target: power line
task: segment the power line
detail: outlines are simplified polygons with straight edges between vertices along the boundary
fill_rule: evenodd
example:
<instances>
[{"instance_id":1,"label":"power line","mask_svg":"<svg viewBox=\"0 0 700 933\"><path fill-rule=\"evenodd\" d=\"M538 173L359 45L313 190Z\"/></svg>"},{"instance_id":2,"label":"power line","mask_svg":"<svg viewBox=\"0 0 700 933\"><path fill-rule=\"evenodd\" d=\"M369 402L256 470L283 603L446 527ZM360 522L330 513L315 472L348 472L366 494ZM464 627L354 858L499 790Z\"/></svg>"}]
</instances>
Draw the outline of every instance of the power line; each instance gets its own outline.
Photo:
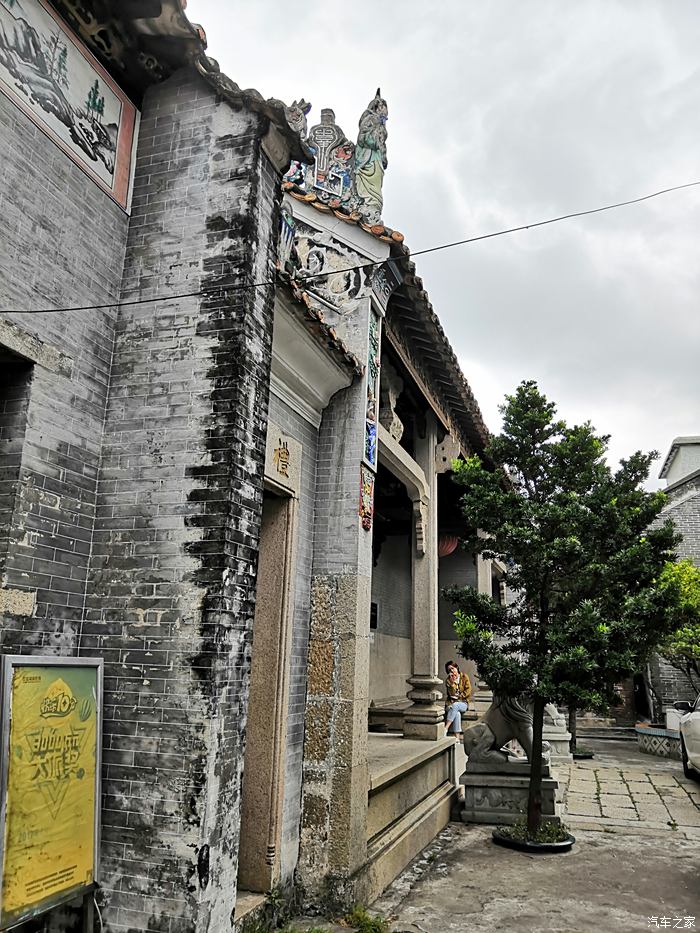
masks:
<instances>
[{"instance_id":1,"label":"power line","mask_svg":"<svg viewBox=\"0 0 700 933\"><path fill-rule=\"evenodd\" d=\"M600 213L643 202L666 194L700 185L700 180L667 188L639 197L591 209L566 214L543 220L454 241L413 252L401 257L393 257L393 261L400 261L484 240L540 227L579 217ZM12 312L18 314L51 313L100 310L176 300L193 297L209 297L223 292L242 291L276 285L275 280L235 285L226 285L204 288L197 291L149 298L142 298L96 305L56 308L48 308ZM303 285L313 280L329 276L368 269L384 264L388 260L379 260L339 269L305 275L297 281Z\"/></svg>"}]
</instances>

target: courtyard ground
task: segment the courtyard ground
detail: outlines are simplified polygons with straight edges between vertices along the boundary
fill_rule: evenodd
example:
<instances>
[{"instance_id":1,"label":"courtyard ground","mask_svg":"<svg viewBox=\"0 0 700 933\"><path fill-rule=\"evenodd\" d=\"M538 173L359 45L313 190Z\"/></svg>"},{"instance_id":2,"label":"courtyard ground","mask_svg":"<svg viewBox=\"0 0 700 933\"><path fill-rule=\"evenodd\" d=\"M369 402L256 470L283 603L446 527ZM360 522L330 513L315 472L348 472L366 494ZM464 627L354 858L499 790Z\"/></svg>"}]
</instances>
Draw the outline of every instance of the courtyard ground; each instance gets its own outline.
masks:
<instances>
[{"instance_id":1,"label":"courtyard ground","mask_svg":"<svg viewBox=\"0 0 700 933\"><path fill-rule=\"evenodd\" d=\"M559 770L566 809L564 818L578 841L569 854L529 856L493 845L490 827L451 823L384 893L371 909L389 920L392 933L584 933L636 933L652 929L700 929L700 784L685 779L679 762L641 754L630 742L586 741L596 751L595 759Z\"/></svg>"}]
</instances>

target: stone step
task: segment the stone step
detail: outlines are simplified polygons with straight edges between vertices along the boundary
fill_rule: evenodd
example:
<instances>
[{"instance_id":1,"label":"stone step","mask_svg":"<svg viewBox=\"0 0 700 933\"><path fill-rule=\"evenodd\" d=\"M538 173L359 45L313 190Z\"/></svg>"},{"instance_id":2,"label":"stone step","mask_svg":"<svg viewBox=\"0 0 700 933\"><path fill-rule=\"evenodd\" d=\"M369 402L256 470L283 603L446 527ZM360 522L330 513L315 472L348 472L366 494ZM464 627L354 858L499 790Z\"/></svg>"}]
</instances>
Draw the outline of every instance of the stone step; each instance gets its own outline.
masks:
<instances>
[{"instance_id":1,"label":"stone step","mask_svg":"<svg viewBox=\"0 0 700 933\"><path fill-rule=\"evenodd\" d=\"M577 723L577 739L582 739L587 738L600 740L619 741L626 741L637 742L636 733L634 727L610 726L583 726Z\"/></svg>"}]
</instances>

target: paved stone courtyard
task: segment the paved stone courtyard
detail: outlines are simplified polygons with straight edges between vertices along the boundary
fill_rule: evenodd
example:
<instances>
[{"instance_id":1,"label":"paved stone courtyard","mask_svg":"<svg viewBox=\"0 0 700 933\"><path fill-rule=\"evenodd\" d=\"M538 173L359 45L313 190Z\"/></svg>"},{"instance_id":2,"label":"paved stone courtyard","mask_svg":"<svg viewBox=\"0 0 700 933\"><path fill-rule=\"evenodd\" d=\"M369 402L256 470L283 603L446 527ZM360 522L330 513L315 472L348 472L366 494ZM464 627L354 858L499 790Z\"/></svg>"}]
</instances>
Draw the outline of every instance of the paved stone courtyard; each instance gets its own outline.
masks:
<instances>
[{"instance_id":1,"label":"paved stone courtyard","mask_svg":"<svg viewBox=\"0 0 700 933\"><path fill-rule=\"evenodd\" d=\"M497 930L521 933L592 933L599 931L629 933L658 928L700 929L700 784L685 780L680 762L640 754L632 742L588 742L596 751L595 759L558 769L567 811L564 817L578 840L572 851L564 855L528 855L493 846L490 827L452 824L420 855L373 906L391 921L391 933L488 933Z\"/></svg>"},{"instance_id":2,"label":"paved stone courtyard","mask_svg":"<svg viewBox=\"0 0 700 933\"><path fill-rule=\"evenodd\" d=\"M559 768L557 774L564 788L565 820L573 828L620 830L653 836L661 832L674 831L692 837L700 837L700 783L685 778L680 762L639 753L633 744L624 742L597 742L595 759L576 762L569 767Z\"/></svg>"}]
</instances>

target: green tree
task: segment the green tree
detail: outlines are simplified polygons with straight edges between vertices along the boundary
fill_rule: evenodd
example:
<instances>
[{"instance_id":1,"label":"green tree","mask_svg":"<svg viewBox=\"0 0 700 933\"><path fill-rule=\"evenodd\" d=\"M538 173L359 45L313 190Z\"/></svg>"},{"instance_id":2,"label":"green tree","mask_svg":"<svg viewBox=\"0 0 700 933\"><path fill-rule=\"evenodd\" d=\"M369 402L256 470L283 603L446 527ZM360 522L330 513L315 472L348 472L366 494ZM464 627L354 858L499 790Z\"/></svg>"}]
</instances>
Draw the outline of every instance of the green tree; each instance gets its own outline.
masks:
<instances>
[{"instance_id":1,"label":"green tree","mask_svg":"<svg viewBox=\"0 0 700 933\"><path fill-rule=\"evenodd\" d=\"M96 79L90 90L85 104L88 115L99 114L100 110L100 88L98 79Z\"/></svg>"},{"instance_id":2,"label":"green tree","mask_svg":"<svg viewBox=\"0 0 700 933\"><path fill-rule=\"evenodd\" d=\"M59 84L67 88L69 83L68 79L67 66L68 52L67 48L64 44L58 55L57 64L56 79Z\"/></svg>"},{"instance_id":3,"label":"green tree","mask_svg":"<svg viewBox=\"0 0 700 933\"><path fill-rule=\"evenodd\" d=\"M674 559L675 534L670 524L648 530L664 504L664 494L646 492L641 488L655 454L635 453L614 472L605 460L609 437L597 436L589 423L569 428L534 382L523 382L502 407L503 429L486 450L486 464L476 457L454 463L456 481L464 487L462 507L470 529L465 542L468 549L502 562L506 568L505 582L517 598L504 607L471 588L451 590L449 596L457 605L455 629L462 639L461 654L476 661L481 675L497 695L522 697L533 704L534 745L530 773L527 828L529 838L534 838L541 823L542 725L545 704L575 701L580 708L601 709L614 699L613 684L636 669L669 630L672 592L658 584L664 564Z\"/></svg>"},{"instance_id":4,"label":"green tree","mask_svg":"<svg viewBox=\"0 0 700 933\"><path fill-rule=\"evenodd\" d=\"M692 688L700 692L700 569L689 560L684 560L677 563L669 563L664 569L661 575L661 585L668 590L675 603L673 632L659 646L659 653L673 666L684 674Z\"/></svg>"}]
</instances>

